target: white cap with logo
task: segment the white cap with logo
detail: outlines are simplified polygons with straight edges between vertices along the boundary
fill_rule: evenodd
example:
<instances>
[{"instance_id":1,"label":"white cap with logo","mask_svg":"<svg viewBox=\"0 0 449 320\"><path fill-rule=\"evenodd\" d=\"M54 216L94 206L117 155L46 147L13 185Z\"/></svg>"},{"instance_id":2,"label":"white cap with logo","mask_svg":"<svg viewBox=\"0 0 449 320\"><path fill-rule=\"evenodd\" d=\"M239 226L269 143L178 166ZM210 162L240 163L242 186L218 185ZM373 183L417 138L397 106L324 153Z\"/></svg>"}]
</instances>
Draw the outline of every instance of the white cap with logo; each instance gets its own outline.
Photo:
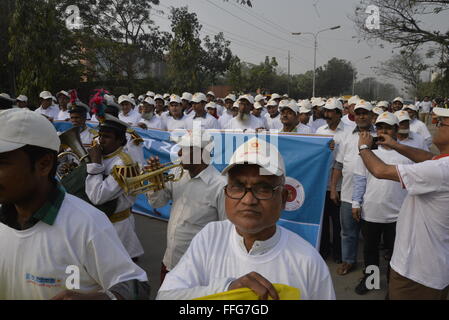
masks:
<instances>
[{"instance_id":1,"label":"white cap with logo","mask_svg":"<svg viewBox=\"0 0 449 320\"><path fill-rule=\"evenodd\" d=\"M399 122L399 123L403 121L411 121L411 119L407 111L403 110L400 110L394 113L394 115L398 118Z\"/></svg>"},{"instance_id":2,"label":"white cap with logo","mask_svg":"<svg viewBox=\"0 0 449 320\"><path fill-rule=\"evenodd\" d=\"M249 94L244 94L246 95L243 95L239 97L238 102L240 102L242 100L247 100L252 106L254 103L254 98L253 96Z\"/></svg>"},{"instance_id":3,"label":"white cap with logo","mask_svg":"<svg viewBox=\"0 0 449 320\"><path fill-rule=\"evenodd\" d=\"M181 102L181 98L177 95L174 94L170 96L170 98L169 103L171 104L172 103L176 103L180 104Z\"/></svg>"},{"instance_id":4,"label":"white cap with logo","mask_svg":"<svg viewBox=\"0 0 449 320\"><path fill-rule=\"evenodd\" d=\"M402 106L404 107L401 109L405 110L408 109L418 112L418 107L414 105L411 104L409 105Z\"/></svg>"},{"instance_id":5,"label":"white cap with logo","mask_svg":"<svg viewBox=\"0 0 449 320\"><path fill-rule=\"evenodd\" d=\"M329 110L333 110L338 109L342 111L343 110L343 106L340 100L333 98L331 98L327 100L324 106L325 109Z\"/></svg>"},{"instance_id":6,"label":"white cap with logo","mask_svg":"<svg viewBox=\"0 0 449 320\"><path fill-rule=\"evenodd\" d=\"M373 106L367 101L363 100L359 100L354 109L354 111L358 109L364 109L370 111L374 110L373 109Z\"/></svg>"},{"instance_id":7,"label":"white cap with logo","mask_svg":"<svg viewBox=\"0 0 449 320\"><path fill-rule=\"evenodd\" d=\"M10 152L18 149L26 145L30 145L44 148L56 151L58 152L60 147L60 140L56 130L52 123L40 114L32 111L20 109L11 109L0 112L0 123L3 123L0 127L0 153Z\"/></svg>"},{"instance_id":8,"label":"white cap with logo","mask_svg":"<svg viewBox=\"0 0 449 320\"><path fill-rule=\"evenodd\" d=\"M146 103L150 105L153 105L154 107L155 103L154 99L150 96L149 96L143 101Z\"/></svg>"},{"instance_id":9,"label":"white cap with logo","mask_svg":"<svg viewBox=\"0 0 449 320\"><path fill-rule=\"evenodd\" d=\"M135 103L133 99L127 95L120 95L118 99L118 103L121 104L124 102L128 102L135 106Z\"/></svg>"},{"instance_id":10,"label":"white cap with logo","mask_svg":"<svg viewBox=\"0 0 449 320\"><path fill-rule=\"evenodd\" d=\"M255 102L254 105L254 109L260 109L264 107L259 103L261 102Z\"/></svg>"},{"instance_id":11,"label":"white cap with logo","mask_svg":"<svg viewBox=\"0 0 449 320\"><path fill-rule=\"evenodd\" d=\"M277 147L272 144L265 141L265 140L254 137L238 147L231 158L228 166L223 170L222 175L226 175L234 166L241 164L253 164L258 165L265 170L261 174L281 176L286 175L286 172L284 160Z\"/></svg>"},{"instance_id":12,"label":"white cap with logo","mask_svg":"<svg viewBox=\"0 0 449 320\"><path fill-rule=\"evenodd\" d=\"M191 102L193 97L191 93L187 92L184 92L182 95L181 100L186 100L190 102Z\"/></svg>"},{"instance_id":13,"label":"white cap with logo","mask_svg":"<svg viewBox=\"0 0 449 320\"><path fill-rule=\"evenodd\" d=\"M442 117L449 117L449 109L437 107L435 107L432 112L437 116Z\"/></svg>"},{"instance_id":14,"label":"white cap with logo","mask_svg":"<svg viewBox=\"0 0 449 320\"><path fill-rule=\"evenodd\" d=\"M404 101L402 97L397 97L391 102L395 103L394 102L398 101L402 103L403 105Z\"/></svg>"},{"instance_id":15,"label":"white cap with logo","mask_svg":"<svg viewBox=\"0 0 449 320\"><path fill-rule=\"evenodd\" d=\"M373 108L372 112L378 115L382 115L380 114L384 113L384 110L380 107L377 106Z\"/></svg>"},{"instance_id":16,"label":"white cap with logo","mask_svg":"<svg viewBox=\"0 0 449 320\"><path fill-rule=\"evenodd\" d=\"M236 96L233 94L228 94L225 98L224 100L227 101L225 100L229 100L228 99L233 101L234 103L236 100Z\"/></svg>"},{"instance_id":17,"label":"white cap with logo","mask_svg":"<svg viewBox=\"0 0 449 320\"><path fill-rule=\"evenodd\" d=\"M387 101L382 101L378 102L376 106L379 107L384 108L388 108L389 104Z\"/></svg>"},{"instance_id":18,"label":"white cap with logo","mask_svg":"<svg viewBox=\"0 0 449 320\"><path fill-rule=\"evenodd\" d=\"M41 92L39 96L40 98L45 100L50 99L54 98L53 97L52 94L48 91L45 91Z\"/></svg>"},{"instance_id":19,"label":"white cap with logo","mask_svg":"<svg viewBox=\"0 0 449 320\"><path fill-rule=\"evenodd\" d=\"M193 95L192 102L194 103L207 102L207 98L205 94L204 96L204 93L196 93Z\"/></svg>"},{"instance_id":20,"label":"white cap with logo","mask_svg":"<svg viewBox=\"0 0 449 320\"><path fill-rule=\"evenodd\" d=\"M266 100L264 96L260 94L255 97L255 102L260 102L258 101Z\"/></svg>"},{"instance_id":21,"label":"white cap with logo","mask_svg":"<svg viewBox=\"0 0 449 320\"><path fill-rule=\"evenodd\" d=\"M299 113L300 109L298 105L295 102L291 103L287 100L282 100L279 105L279 110L281 111L288 108L289 109L293 111L297 114Z\"/></svg>"},{"instance_id":22,"label":"white cap with logo","mask_svg":"<svg viewBox=\"0 0 449 320\"><path fill-rule=\"evenodd\" d=\"M23 95L19 95L16 99L18 101L25 102L29 101L28 100L27 96Z\"/></svg>"},{"instance_id":23,"label":"white cap with logo","mask_svg":"<svg viewBox=\"0 0 449 320\"><path fill-rule=\"evenodd\" d=\"M383 112L383 113L379 115L376 121L376 124L381 123L385 123L393 126L394 125L398 125L399 122L397 117L392 113L388 112Z\"/></svg>"}]
</instances>

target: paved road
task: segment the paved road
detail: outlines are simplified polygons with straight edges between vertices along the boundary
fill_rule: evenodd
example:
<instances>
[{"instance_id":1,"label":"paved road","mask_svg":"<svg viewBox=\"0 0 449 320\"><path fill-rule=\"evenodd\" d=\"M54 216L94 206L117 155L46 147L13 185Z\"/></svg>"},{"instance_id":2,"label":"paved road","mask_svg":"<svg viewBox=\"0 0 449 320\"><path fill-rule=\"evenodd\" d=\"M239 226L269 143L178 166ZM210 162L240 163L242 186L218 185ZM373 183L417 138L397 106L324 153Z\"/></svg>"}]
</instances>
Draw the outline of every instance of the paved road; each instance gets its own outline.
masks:
<instances>
[{"instance_id":1,"label":"paved road","mask_svg":"<svg viewBox=\"0 0 449 320\"><path fill-rule=\"evenodd\" d=\"M140 260L138 264L146 271L149 277L152 290L151 297L154 300L160 285L160 268L166 244L166 222L139 215L135 215L136 219L136 229L145 251L144 255ZM381 289L370 292L364 296L360 296L355 293L354 289L362 275L361 267L345 276L340 276L336 274L337 265L330 258L326 261L332 276L337 299L356 300L381 300L385 298L386 292L386 281L385 272L386 264L383 258L381 258ZM363 242L361 241L359 247L359 265L362 266L363 257L362 252Z\"/></svg>"}]
</instances>

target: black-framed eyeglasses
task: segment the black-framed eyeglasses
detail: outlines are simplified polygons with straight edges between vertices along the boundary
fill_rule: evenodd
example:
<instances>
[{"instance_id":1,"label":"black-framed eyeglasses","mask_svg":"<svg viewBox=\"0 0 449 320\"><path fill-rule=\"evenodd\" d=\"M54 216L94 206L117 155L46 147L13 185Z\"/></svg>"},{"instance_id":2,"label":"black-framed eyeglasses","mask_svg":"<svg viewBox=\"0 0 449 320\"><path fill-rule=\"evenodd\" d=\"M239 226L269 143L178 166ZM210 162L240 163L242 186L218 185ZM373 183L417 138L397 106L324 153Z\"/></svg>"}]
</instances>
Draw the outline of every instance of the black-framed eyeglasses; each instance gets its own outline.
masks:
<instances>
[{"instance_id":1,"label":"black-framed eyeglasses","mask_svg":"<svg viewBox=\"0 0 449 320\"><path fill-rule=\"evenodd\" d=\"M269 200L273 198L275 191L279 189L283 185L279 185L274 187L267 185L256 185L250 188L247 188L243 186L233 186L227 185L224 187L225 195L228 197L235 200L240 200L244 198L248 191L251 191L254 197L259 200Z\"/></svg>"}]
</instances>

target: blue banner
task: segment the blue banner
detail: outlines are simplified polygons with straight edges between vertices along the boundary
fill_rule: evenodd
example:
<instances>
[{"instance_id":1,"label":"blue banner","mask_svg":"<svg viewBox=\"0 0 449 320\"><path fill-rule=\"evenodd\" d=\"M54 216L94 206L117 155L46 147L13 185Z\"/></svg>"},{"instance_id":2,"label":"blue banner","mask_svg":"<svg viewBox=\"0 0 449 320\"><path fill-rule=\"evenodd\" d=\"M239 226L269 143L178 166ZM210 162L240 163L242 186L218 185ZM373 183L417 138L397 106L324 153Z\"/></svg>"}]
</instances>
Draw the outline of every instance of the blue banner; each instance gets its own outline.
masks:
<instances>
[{"instance_id":1,"label":"blue banner","mask_svg":"<svg viewBox=\"0 0 449 320\"><path fill-rule=\"evenodd\" d=\"M290 192L287 204L278 223L290 230L298 234L318 249L321 232L322 219L330 168L332 161L332 154L328 146L331 137L293 134L257 134L258 138L276 145L283 157L286 167L286 186ZM144 155L146 160L152 156L159 156L161 163L166 163L175 159L179 149L170 138L172 133L158 130L143 130L135 127L136 132L144 139ZM257 135L255 134L232 133L213 130L209 132L213 137L215 145L213 152L213 163L221 172L228 163L234 151L243 143ZM133 208L134 212L160 219L168 220L170 212L171 204L155 210L148 204L145 195L140 195ZM65 131L71 127L70 123L64 122L54 122L57 131ZM95 127L95 125L89 124L89 126Z\"/></svg>"}]
</instances>

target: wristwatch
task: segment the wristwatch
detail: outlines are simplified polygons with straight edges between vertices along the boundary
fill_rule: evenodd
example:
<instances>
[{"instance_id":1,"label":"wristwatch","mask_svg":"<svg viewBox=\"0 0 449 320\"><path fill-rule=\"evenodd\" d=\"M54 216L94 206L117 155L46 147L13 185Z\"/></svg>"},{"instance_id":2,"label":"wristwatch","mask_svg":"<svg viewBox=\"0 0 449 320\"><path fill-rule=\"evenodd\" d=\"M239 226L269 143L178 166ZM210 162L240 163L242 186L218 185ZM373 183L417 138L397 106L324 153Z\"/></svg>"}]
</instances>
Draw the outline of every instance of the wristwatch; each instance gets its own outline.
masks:
<instances>
[{"instance_id":1,"label":"wristwatch","mask_svg":"<svg viewBox=\"0 0 449 320\"><path fill-rule=\"evenodd\" d=\"M369 151L370 147L368 145L364 144L360 146L359 147L359 152L363 150L367 150L368 149Z\"/></svg>"}]
</instances>

